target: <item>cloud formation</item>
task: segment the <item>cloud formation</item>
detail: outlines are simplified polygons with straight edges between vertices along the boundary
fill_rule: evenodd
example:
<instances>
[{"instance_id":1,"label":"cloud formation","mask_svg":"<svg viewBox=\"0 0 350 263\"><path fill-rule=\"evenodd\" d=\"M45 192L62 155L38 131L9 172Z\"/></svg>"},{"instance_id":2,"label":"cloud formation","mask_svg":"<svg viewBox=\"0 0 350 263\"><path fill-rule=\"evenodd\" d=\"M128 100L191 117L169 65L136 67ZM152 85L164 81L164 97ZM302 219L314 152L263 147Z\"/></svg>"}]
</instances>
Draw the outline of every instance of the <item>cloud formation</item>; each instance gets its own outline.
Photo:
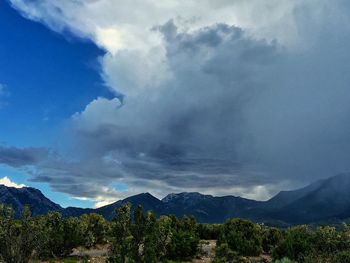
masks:
<instances>
[{"instance_id":1,"label":"cloud formation","mask_svg":"<svg viewBox=\"0 0 350 263\"><path fill-rule=\"evenodd\" d=\"M9 178L5 176L6 177L0 178L0 185L4 185L8 187L21 188L25 187L25 185L23 184L18 184L14 182L12 182Z\"/></svg>"},{"instance_id":2,"label":"cloud formation","mask_svg":"<svg viewBox=\"0 0 350 263\"><path fill-rule=\"evenodd\" d=\"M200 191L204 193L243 195L247 197L265 199L280 189L350 170L350 131L349 76L350 58L347 49L350 43L349 32L349 5L343 1L278 1L205 1L199 6L197 1L157 1L153 0L141 1L104 0L90 1L34 1L12 0L12 4L27 17L45 24L52 29L63 34L68 30L80 37L89 38L108 52L101 59L101 74L107 85L116 95L116 99L96 98L81 112L74 114L67 124L69 147L61 151L62 157L48 158L39 164L33 175L33 180L50 184L53 189L81 198L88 198L101 202L148 190L160 197L170 192L187 191ZM13 148L14 153L1 162L17 167L22 162ZM118 191L116 184L126 185L126 190Z\"/></svg>"},{"instance_id":3,"label":"cloud formation","mask_svg":"<svg viewBox=\"0 0 350 263\"><path fill-rule=\"evenodd\" d=\"M36 148L32 147L26 148L22 148L10 147L0 146L0 164L5 164L14 167L19 168L32 165L38 165L41 161L46 160L47 157L48 159L49 153L48 149L43 148Z\"/></svg>"}]
</instances>

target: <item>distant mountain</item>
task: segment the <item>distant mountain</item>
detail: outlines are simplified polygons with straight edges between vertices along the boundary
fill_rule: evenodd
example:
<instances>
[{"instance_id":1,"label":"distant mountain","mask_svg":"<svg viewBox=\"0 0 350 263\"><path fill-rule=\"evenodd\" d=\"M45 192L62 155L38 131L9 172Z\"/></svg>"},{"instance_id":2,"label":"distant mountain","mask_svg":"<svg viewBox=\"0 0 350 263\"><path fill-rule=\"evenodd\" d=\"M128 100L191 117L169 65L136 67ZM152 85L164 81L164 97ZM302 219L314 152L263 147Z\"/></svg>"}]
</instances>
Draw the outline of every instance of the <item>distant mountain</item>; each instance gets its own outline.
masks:
<instances>
[{"instance_id":1,"label":"distant mountain","mask_svg":"<svg viewBox=\"0 0 350 263\"><path fill-rule=\"evenodd\" d=\"M288 191L282 191L280 192L276 195L266 202L265 201L264 207L270 209L276 209L284 207L292 203L301 198L320 187L324 181L325 180L321 180L304 187L296 190Z\"/></svg>"},{"instance_id":2,"label":"distant mountain","mask_svg":"<svg viewBox=\"0 0 350 263\"><path fill-rule=\"evenodd\" d=\"M282 191L268 201L263 202L232 196L215 197L210 195L205 195L198 193L186 193L170 194L160 200L148 193L144 193L127 198L97 209L87 209L71 207L63 208L46 198L40 191L33 188L15 188L0 186L0 203L11 204L16 211L16 215L20 215L24 205L29 204L34 215L45 214L50 211L60 211L65 217L74 216L79 216L86 213L98 213L110 220L114 217L115 209L127 203L131 203L133 209L139 204L143 206L145 210L153 210L158 216L172 214L178 217L185 215L194 215L199 222L208 223L221 223L228 219L237 217L249 219L258 222L263 222L274 225L284 225L321 222L329 222L336 220L350 219L350 174L342 174L330 178L318 181L303 188L292 191Z\"/></svg>"},{"instance_id":3,"label":"distant mountain","mask_svg":"<svg viewBox=\"0 0 350 263\"><path fill-rule=\"evenodd\" d=\"M38 190L34 188L26 187L21 188L7 187L3 185L0 185L0 204L12 205L16 217L20 216L22 212L25 205L29 205L31 209L32 215L39 215L48 213L50 211L62 211L63 209L61 206L53 202L47 198Z\"/></svg>"},{"instance_id":4,"label":"distant mountain","mask_svg":"<svg viewBox=\"0 0 350 263\"><path fill-rule=\"evenodd\" d=\"M325 220L348 217L346 213L350 210L350 174L341 174L336 176L317 182L305 188L294 191L284 192L282 195L278 194L267 202L268 205L279 203L280 205L274 209L267 209L267 213L273 218L278 218L279 220L295 224L304 223L308 223Z\"/></svg>"},{"instance_id":5,"label":"distant mountain","mask_svg":"<svg viewBox=\"0 0 350 263\"><path fill-rule=\"evenodd\" d=\"M194 215L199 222L214 223L222 222L230 218L237 217L244 218L248 218L250 213L261 204L261 202L233 196L216 197L209 195L203 195L199 193L182 193L178 194L170 194L162 199L163 205L162 214L173 214L180 218L184 215Z\"/></svg>"}]
</instances>

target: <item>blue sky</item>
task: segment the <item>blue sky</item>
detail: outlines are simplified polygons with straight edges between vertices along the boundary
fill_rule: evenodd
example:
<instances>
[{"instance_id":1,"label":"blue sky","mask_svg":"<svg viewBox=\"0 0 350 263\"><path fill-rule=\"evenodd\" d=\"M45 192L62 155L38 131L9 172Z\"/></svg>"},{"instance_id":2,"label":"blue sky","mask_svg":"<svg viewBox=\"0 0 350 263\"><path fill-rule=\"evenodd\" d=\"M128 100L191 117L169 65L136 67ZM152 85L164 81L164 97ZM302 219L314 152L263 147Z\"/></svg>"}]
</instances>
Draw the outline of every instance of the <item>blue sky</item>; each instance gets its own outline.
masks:
<instances>
[{"instance_id":1,"label":"blue sky","mask_svg":"<svg viewBox=\"0 0 350 263\"><path fill-rule=\"evenodd\" d=\"M44 144L53 139L53 134L62 121L78 111L82 110L90 101L98 96L107 95L109 90L105 88L97 70L99 66L97 58L105 53L90 41L62 35L56 33L39 23L33 22L22 17L19 13L12 9L6 1L2 1L0 5L0 30L1 34L0 55L0 81L6 88L9 94L5 99L8 105L0 110L1 125L0 136L3 142L13 145L21 146L35 144Z\"/></svg>"},{"instance_id":2,"label":"blue sky","mask_svg":"<svg viewBox=\"0 0 350 263\"><path fill-rule=\"evenodd\" d=\"M9 0L0 2L0 178L7 176L11 181L36 187L61 205L101 206L134 194L149 192L160 198L172 192L197 192L216 195L237 195L264 201L281 190L292 189L319 179L350 171L350 106L349 102L350 64L350 4L342 0L329 1L325 0L298 1L280 0L209 0L201 2L190 0L98 0L94 1L74 0L59 1L45 0Z\"/></svg>"},{"instance_id":3,"label":"blue sky","mask_svg":"<svg viewBox=\"0 0 350 263\"><path fill-rule=\"evenodd\" d=\"M64 121L76 112L82 111L89 102L99 96L111 96L98 73L99 64L97 58L105 53L89 40L56 33L39 23L24 18L4 0L0 4L0 32L1 36L0 51L0 83L6 88L6 95L2 100L6 103L0 110L0 118L1 122L0 135L1 144L19 147L32 146L32 145L41 146L58 143L61 137L56 131L61 129ZM49 197L53 200L63 205L91 206L92 202L84 201L79 201L66 195L50 191L49 185L37 183L28 182L25 174L5 166L0 166L0 177L7 176L16 182L39 188Z\"/></svg>"}]
</instances>

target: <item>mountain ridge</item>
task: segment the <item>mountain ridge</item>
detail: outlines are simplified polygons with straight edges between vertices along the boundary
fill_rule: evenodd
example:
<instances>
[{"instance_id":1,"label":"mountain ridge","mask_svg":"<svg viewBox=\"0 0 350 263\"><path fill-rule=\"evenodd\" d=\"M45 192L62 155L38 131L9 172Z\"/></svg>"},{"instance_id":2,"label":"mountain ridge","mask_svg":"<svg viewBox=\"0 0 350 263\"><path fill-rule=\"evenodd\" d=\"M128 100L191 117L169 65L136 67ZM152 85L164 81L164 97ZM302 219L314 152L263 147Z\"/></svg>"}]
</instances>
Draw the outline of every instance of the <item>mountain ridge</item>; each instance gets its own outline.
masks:
<instances>
[{"instance_id":1,"label":"mountain ridge","mask_svg":"<svg viewBox=\"0 0 350 263\"><path fill-rule=\"evenodd\" d=\"M145 211L150 210L154 211L157 216L171 214L180 217L187 215L193 215L200 223L221 223L230 218L238 217L248 219L257 222L261 222L272 224L284 225L310 223L326 220L350 218L350 174L340 174L335 176L317 181L302 188L294 190L280 192L270 199L266 201L258 201L237 196L229 195L220 197L193 192L171 193L160 200L149 193L141 193L99 208L86 208L70 207L64 208L45 197L40 190L29 187L19 188L7 187L0 184L0 203L13 205L16 216L19 216L25 204L30 204L33 215L44 214L51 211L56 211L61 213L66 217L75 216L79 216L86 213L96 213L101 215L110 220L113 218L115 209L127 203L131 203L133 209L139 204L143 206Z\"/></svg>"}]
</instances>

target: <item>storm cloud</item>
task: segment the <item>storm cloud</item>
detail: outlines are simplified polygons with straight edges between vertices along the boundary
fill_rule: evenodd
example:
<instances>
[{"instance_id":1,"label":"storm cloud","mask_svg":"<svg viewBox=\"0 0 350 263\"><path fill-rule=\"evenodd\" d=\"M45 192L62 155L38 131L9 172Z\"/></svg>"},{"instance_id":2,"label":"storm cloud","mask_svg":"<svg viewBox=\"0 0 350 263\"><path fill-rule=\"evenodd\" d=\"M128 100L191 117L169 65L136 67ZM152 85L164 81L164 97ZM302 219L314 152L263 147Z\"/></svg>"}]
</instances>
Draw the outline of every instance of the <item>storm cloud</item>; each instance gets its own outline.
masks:
<instances>
[{"instance_id":1,"label":"storm cloud","mask_svg":"<svg viewBox=\"0 0 350 263\"><path fill-rule=\"evenodd\" d=\"M101 59L101 75L108 86L116 95L115 99L97 98L67 121L69 147L60 150L63 157L47 158L32 175L32 180L49 183L53 189L78 197L103 201L147 190L161 197L170 192L193 191L215 194L234 194L254 198L265 199L282 189L290 188L341 172L350 170L350 104L347 100L350 96L350 56L347 48L350 44L348 4L340 0L328 5L325 1L296 1L293 5L288 1L280 1L274 6L261 8L262 16L257 18L266 27L253 26L253 20L237 14L239 9L249 17L262 5L255 1L246 6L240 1L209 1L198 14L205 19L195 19L195 12L180 20L171 12L161 12L171 1L160 7L154 1L144 1L145 12L154 8L159 15L154 19L135 18L135 27L129 28L117 19L116 26L104 31L88 24L111 25L112 18L108 16L101 22L98 15L91 10L91 3L98 5L103 3L95 0L85 5L79 1L74 1L73 8L92 12L89 23L82 23L78 17L70 22L66 19L70 14L63 5L59 7L61 15L56 14L49 3L41 5L38 12L34 12L31 4L23 5L22 1L13 1L14 5L32 19L41 21L56 31L63 32L62 27L67 27L81 37L89 37L108 51ZM203 15L212 8L214 15ZM122 192L115 185L125 186ZM147 20L147 27L139 26ZM125 32L131 33L128 37L123 38ZM119 37L123 40L117 45Z\"/></svg>"}]
</instances>

